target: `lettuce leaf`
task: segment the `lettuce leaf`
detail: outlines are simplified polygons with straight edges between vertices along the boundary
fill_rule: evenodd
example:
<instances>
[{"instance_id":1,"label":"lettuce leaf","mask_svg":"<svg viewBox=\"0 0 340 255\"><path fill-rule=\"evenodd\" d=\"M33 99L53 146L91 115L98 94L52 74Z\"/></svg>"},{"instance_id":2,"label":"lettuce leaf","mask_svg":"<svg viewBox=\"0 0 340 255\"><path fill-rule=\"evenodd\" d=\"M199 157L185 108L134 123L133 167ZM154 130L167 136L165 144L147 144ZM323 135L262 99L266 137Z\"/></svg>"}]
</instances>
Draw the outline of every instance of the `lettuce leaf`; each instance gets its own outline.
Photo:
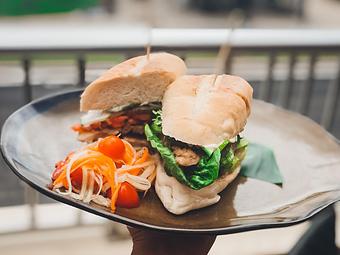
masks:
<instances>
[{"instance_id":1,"label":"lettuce leaf","mask_svg":"<svg viewBox=\"0 0 340 255\"><path fill-rule=\"evenodd\" d=\"M174 156L172 152L168 147L164 146L161 140L154 132L148 124L146 124L144 128L145 134L152 147L157 150L162 158L164 163L164 167L168 175L171 176L175 177L178 181L194 189L195 188L188 179L187 179L182 170L177 164Z\"/></svg>"},{"instance_id":2,"label":"lettuce leaf","mask_svg":"<svg viewBox=\"0 0 340 255\"><path fill-rule=\"evenodd\" d=\"M190 182L192 183L195 188L193 189L200 189L211 184L213 182L218 178L219 174L220 165L221 153L219 149L217 149L212 153L214 154L210 155L206 154L207 155L202 156L197 166L190 177L189 178Z\"/></svg>"},{"instance_id":3,"label":"lettuce leaf","mask_svg":"<svg viewBox=\"0 0 340 255\"><path fill-rule=\"evenodd\" d=\"M158 151L163 160L165 170L169 176L173 176L180 182L184 184L193 189L197 190L209 185L217 179L219 175L221 153L219 149L216 149L210 156L207 152L206 155L202 156L197 166L192 170L188 169L187 168L185 172L176 162L175 156L171 150L163 144L160 138L156 135L156 131L151 127L147 124L145 127L145 134L152 147Z\"/></svg>"},{"instance_id":4,"label":"lettuce leaf","mask_svg":"<svg viewBox=\"0 0 340 255\"><path fill-rule=\"evenodd\" d=\"M274 153L271 149L263 145L252 143L248 145L246 156L242 163L241 174L243 176L257 179L276 184L282 184L284 180L281 174L276 161Z\"/></svg>"},{"instance_id":5,"label":"lettuce leaf","mask_svg":"<svg viewBox=\"0 0 340 255\"><path fill-rule=\"evenodd\" d=\"M154 117L152 121L151 126L151 127L154 132L158 134L160 134L162 131L162 120L161 116L162 110L155 110L153 111Z\"/></svg>"},{"instance_id":6,"label":"lettuce leaf","mask_svg":"<svg viewBox=\"0 0 340 255\"><path fill-rule=\"evenodd\" d=\"M220 175L223 175L227 170L235 168L233 167L238 164L240 160L235 154L233 150L231 149L226 149L228 150L222 151L222 155L220 163L221 172Z\"/></svg>"},{"instance_id":7,"label":"lettuce leaf","mask_svg":"<svg viewBox=\"0 0 340 255\"><path fill-rule=\"evenodd\" d=\"M231 172L236 169L244 158L245 157L246 149L248 145L248 141L244 138L242 138L239 136L237 137L236 146L228 141L227 140L222 143L219 147L221 151L220 170L220 176L227 172Z\"/></svg>"}]
</instances>

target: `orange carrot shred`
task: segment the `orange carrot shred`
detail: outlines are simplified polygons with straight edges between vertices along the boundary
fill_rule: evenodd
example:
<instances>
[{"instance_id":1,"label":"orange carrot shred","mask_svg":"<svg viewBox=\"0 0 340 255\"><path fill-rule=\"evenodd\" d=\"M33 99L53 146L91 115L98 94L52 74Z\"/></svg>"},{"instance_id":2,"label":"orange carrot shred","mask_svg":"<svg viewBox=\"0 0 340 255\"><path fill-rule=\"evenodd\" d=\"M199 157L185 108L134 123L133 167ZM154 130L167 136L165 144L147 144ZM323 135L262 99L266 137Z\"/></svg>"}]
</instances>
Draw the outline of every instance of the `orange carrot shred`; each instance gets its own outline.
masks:
<instances>
[{"instance_id":1,"label":"orange carrot shred","mask_svg":"<svg viewBox=\"0 0 340 255\"><path fill-rule=\"evenodd\" d=\"M84 169L88 169L92 171L101 178L103 183L106 183L107 190L109 185L111 192L111 209L114 213L116 209L116 203L121 185L121 183L117 183L116 174L117 167L128 166L126 172L133 175L139 175L143 168L139 166L149 160L150 156L148 148L144 147L137 153L130 143L123 140L125 145L125 151L123 156L119 159L113 159L105 155L98 150L98 141L87 146L78 153L72 153L64 160L65 164L60 166L61 172L53 182L53 186L61 185L67 189L69 188L69 184L67 180L67 169L69 169L69 173L70 175L79 168ZM120 170L120 174L125 173L123 169ZM70 166L71 161L72 165Z\"/></svg>"},{"instance_id":2,"label":"orange carrot shred","mask_svg":"<svg viewBox=\"0 0 340 255\"><path fill-rule=\"evenodd\" d=\"M118 183L116 187L116 188L112 194L111 201L111 210L114 212L116 208L116 202L118 198L118 194L121 186L121 183ZM111 190L112 192L112 189Z\"/></svg>"}]
</instances>

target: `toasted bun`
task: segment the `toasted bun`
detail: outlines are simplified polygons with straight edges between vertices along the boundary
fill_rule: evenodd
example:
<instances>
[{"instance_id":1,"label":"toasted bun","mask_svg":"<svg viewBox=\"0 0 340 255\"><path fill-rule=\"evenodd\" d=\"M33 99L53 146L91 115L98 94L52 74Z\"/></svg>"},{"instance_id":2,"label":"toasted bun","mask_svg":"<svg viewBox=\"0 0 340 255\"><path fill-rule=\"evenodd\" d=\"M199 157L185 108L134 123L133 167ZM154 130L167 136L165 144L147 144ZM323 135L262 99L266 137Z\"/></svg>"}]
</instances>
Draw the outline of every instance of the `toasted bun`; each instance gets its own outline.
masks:
<instances>
[{"instance_id":1,"label":"toasted bun","mask_svg":"<svg viewBox=\"0 0 340 255\"><path fill-rule=\"evenodd\" d=\"M240 165L230 174L226 173L214 182L214 183L199 190L194 190L180 183L173 177L168 176L165 171L163 167L157 167L157 176L155 184L155 189L158 196L162 202L165 208L170 212L177 215L183 214L189 211L209 206L216 203L220 200L220 196L218 194L226 188L228 184L232 182L237 176L240 171Z\"/></svg>"},{"instance_id":2,"label":"toasted bun","mask_svg":"<svg viewBox=\"0 0 340 255\"><path fill-rule=\"evenodd\" d=\"M97 110L104 110L125 104L134 103L138 103L160 101L163 96L165 90L173 81L186 72L186 66L182 59L174 55L167 53L151 53L148 60L146 56L140 56L130 59L115 66L106 72L100 77L89 85L81 95L80 106L80 111Z\"/></svg>"},{"instance_id":3,"label":"toasted bun","mask_svg":"<svg viewBox=\"0 0 340 255\"><path fill-rule=\"evenodd\" d=\"M185 143L204 146L212 145L221 143L223 140L232 138L242 131L245 125L250 112L253 89L245 80L237 76L225 75L201 75L199 76L188 75L178 78L166 91L163 99L162 116L162 133Z\"/></svg>"}]
</instances>

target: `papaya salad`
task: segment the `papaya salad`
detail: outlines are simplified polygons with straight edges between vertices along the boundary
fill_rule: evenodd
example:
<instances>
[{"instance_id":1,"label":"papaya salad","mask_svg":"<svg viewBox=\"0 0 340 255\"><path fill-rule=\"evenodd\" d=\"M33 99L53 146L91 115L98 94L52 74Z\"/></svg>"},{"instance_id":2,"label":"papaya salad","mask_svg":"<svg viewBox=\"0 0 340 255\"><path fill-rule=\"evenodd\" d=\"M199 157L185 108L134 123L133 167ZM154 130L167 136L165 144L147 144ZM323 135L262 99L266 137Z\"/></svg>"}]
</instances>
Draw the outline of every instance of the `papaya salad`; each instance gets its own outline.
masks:
<instances>
[{"instance_id":1,"label":"papaya salad","mask_svg":"<svg viewBox=\"0 0 340 255\"><path fill-rule=\"evenodd\" d=\"M139 207L140 201L140 193L146 193L150 188L156 176L156 170L160 165L160 161L156 155L151 155L147 147L134 148L129 142L114 135L105 137L78 150L69 154L66 158L55 165L55 169L52 175L52 181L50 188L60 194L69 196L75 199L88 203L92 202L110 208L114 212L116 207L131 208Z\"/></svg>"}]
</instances>

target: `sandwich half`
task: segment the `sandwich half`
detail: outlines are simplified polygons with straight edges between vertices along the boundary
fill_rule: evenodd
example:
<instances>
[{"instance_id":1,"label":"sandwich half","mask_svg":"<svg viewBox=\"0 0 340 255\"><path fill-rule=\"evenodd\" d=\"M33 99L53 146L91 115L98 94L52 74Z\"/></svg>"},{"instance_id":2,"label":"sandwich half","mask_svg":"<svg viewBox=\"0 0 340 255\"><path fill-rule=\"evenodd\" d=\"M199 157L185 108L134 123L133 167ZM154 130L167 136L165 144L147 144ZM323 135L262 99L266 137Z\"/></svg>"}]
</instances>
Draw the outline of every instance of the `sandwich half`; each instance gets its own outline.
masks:
<instances>
[{"instance_id":1,"label":"sandwich half","mask_svg":"<svg viewBox=\"0 0 340 255\"><path fill-rule=\"evenodd\" d=\"M153 121L145 126L145 134L152 147L160 154L164 167L157 170L155 189L165 208L173 214L182 214L188 211L208 206L218 202L220 198L219 193L226 188L228 184L236 178L240 170L240 165L246 154L247 141L239 135L247 121L251 108L252 95L253 91L251 86L242 78L229 75L202 75L198 76L186 75L180 77L171 84L165 92L162 104L162 110L154 111Z\"/></svg>"},{"instance_id":2,"label":"sandwich half","mask_svg":"<svg viewBox=\"0 0 340 255\"><path fill-rule=\"evenodd\" d=\"M153 53L148 56L140 56L132 58L113 67L92 83L87 87L81 96L80 105L80 110L85 113L81 118L81 123L74 125L73 128L78 134L78 140L85 142L92 142L109 135L120 135L129 139L132 144L137 143L145 143L140 137L144 136L144 124L150 122L152 110L160 109L161 105L160 102L167 87L175 80L186 72L186 66L182 59L172 54L166 53Z\"/></svg>"}]
</instances>

